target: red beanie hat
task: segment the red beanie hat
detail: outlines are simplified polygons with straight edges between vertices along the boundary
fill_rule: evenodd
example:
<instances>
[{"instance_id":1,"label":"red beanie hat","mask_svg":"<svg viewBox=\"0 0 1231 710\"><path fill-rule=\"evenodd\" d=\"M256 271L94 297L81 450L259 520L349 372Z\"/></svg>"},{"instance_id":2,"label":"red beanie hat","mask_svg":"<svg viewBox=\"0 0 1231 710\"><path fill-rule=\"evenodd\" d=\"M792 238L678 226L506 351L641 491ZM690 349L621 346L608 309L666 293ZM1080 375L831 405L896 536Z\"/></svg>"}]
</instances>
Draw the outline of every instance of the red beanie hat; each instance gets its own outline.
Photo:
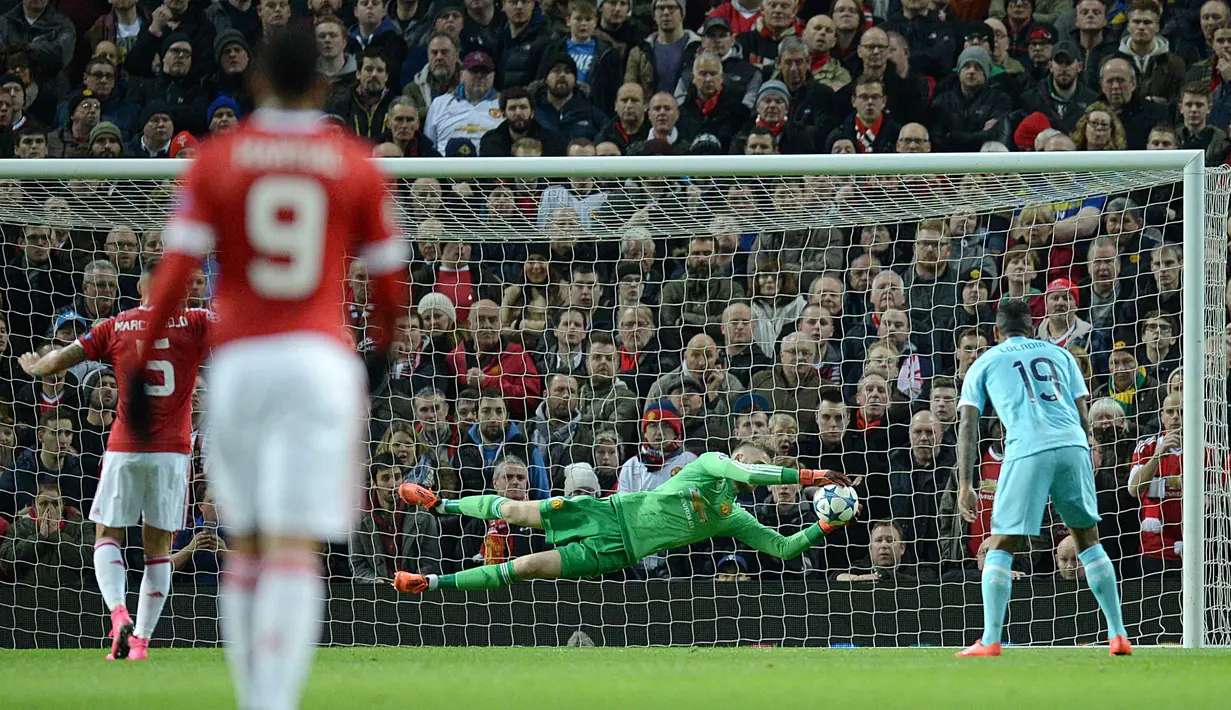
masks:
<instances>
[{"instance_id":1,"label":"red beanie hat","mask_svg":"<svg viewBox=\"0 0 1231 710\"><path fill-rule=\"evenodd\" d=\"M1034 141L1040 133L1052 127L1046 115L1040 112L1034 112L1023 119L1018 126L1013 137L1015 145L1022 151L1034 151Z\"/></svg>"}]
</instances>

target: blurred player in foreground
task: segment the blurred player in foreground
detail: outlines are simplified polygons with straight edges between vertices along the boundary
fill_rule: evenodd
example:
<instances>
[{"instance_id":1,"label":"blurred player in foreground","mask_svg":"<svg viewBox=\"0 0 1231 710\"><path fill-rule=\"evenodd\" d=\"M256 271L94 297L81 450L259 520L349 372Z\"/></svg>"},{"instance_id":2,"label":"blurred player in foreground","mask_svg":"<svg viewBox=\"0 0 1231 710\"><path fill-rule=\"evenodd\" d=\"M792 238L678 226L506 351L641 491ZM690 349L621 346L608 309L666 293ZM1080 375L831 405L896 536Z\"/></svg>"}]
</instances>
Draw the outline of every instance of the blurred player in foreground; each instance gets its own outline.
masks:
<instances>
[{"instance_id":1,"label":"blurred player in foreground","mask_svg":"<svg viewBox=\"0 0 1231 710\"><path fill-rule=\"evenodd\" d=\"M164 236L165 254L155 275L150 318L152 339L159 339L167 314L184 296L192 270L213 251L218 263L210 388L206 407L211 437L210 474L223 525L232 533L220 598L223 635L240 708L278 710L297 707L320 633L325 594L320 568L322 540L345 538L358 505L362 427L366 416L365 375L346 331L343 306L348 256L360 258L369 274L373 312L367 333L379 353L386 351L406 298L396 276L405 272L406 246L396 233L385 179L368 159L369 147L326 129L320 109L330 84L317 71L318 52L311 27L295 25L268 37L251 87L260 107L240 129L203 145L183 181L176 209ZM145 394L133 388L128 394L139 405Z\"/></svg>"},{"instance_id":2,"label":"blurred player in foreground","mask_svg":"<svg viewBox=\"0 0 1231 710\"><path fill-rule=\"evenodd\" d=\"M200 364L208 353L207 335L213 315L204 309L182 308L182 299L165 318L164 337L154 343L146 363L148 373L145 384L152 424L146 432L135 432L127 405L121 398L102 461L99 486L89 516L98 525L93 559L96 581L111 615L112 647L107 659L146 660L149 641L170 591L172 573L170 550L174 534L184 523L190 465L192 393ZM27 374L40 377L61 373L86 360L111 363L121 392L128 384L129 375L144 361L141 350L148 309L144 304L99 323L77 341L41 356L26 352L18 361ZM142 523L145 560L135 626L126 605L126 570L121 548L125 528ZM148 269L143 272L137 286L143 298L149 293L150 277Z\"/></svg>"},{"instance_id":3,"label":"blurred player in foreground","mask_svg":"<svg viewBox=\"0 0 1231 710\"><path fill-rule=\"evenodd\" d=\"M960 419L958 439L959 511L967 522L974 520L976 504L971 475L979 453L979 420L989 401L1003 424L1006 438L1004 460L993 504L990 545L981 575L985 626L982 638L957 656L1000 656L1004 617L1012 590L1012 557L1027 536L1038 535L1049 497L1072 535L1089 584L1108 623L1111 656L1132 654L1123 623L1115 569L1098 539L1098 514L1089 440L1088 391L1078 364L1067 349L1033 338L1032 317L1026 302L1015 299L1001 303L995 324L1000 343L983 354L971 366L964 380L959 403Z\"/></svg>"},{"instance_id":4,"label":"blurred player in foreground","mask_svg":"<svg viewBox=\"0 0 1231 710\"><path fill-rule=\"evenodd\" d=\"M440 500L430 489L408 482L398 489L403 500L438 514L459 514L545 530L548 541L558 548L521 557L499 565L483 566L444 576L398 572L393 584L398 591L418 593L436 589L495 589L523 580L594 577L629 567L648 555L718 536L734 537L758 550L785 559L792 559L842 525L821 521L787 538L761 523L736 502L737 487L799 483L805 486L850 485L843 473L821 470L795 470L768 464L773 454L758 443L742 442L730 456L709 452L685 466L678 474L652 491L616 494L603 499L586 496L535 501L515 501L496 495L471 496L455 500Z\"/></svg>"}]
</instances>

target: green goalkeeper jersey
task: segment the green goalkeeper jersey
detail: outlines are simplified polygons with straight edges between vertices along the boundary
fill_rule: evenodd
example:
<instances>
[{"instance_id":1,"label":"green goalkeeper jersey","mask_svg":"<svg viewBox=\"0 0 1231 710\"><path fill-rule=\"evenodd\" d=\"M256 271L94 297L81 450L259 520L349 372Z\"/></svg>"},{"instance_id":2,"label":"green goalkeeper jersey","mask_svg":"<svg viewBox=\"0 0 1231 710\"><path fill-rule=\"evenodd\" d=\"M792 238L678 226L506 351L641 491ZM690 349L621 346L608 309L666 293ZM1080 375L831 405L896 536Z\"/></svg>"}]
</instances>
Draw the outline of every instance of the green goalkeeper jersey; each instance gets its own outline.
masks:
<instances>
[{"instance_id":1,"label":"green goalkeeper jersey","mask_svg":"<svg viewBox=\"0 0 1231 710\"><path fill-rule=\"evenodd\" d=\"M771 465L753 465L740 463L723 454L706 453L686 466L671 479L652 491L614 495L611 499L620 523L623 540L631 559L636 560L666 549L676 548L713 537L733 537L758 550L785 559L795 558L825 535L816 523L788 538L761 524L736 502L736 482L757 485L798 483L798 471Z\"/></svg>"}]
</instances>

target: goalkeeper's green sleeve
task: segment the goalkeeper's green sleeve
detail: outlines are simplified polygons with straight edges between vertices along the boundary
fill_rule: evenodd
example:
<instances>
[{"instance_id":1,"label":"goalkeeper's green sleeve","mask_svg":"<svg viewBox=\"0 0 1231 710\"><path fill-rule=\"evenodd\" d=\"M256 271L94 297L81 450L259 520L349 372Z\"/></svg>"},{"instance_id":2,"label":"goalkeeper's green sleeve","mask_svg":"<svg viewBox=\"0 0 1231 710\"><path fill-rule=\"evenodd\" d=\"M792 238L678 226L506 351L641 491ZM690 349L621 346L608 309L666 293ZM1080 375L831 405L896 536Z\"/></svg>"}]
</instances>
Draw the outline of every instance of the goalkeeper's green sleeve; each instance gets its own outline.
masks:
<instances>
[{"instance_id":1,"label":"goalkeeper's green sleeve","mask_svg":"<svg viewBox=\"0 0 1231 710\"><path fill-rule=\"evenodd\" d=\"M799 474L798 470L767 464L746 464L721 454L711 452L701 455L694 464L700 465L707 474L743 483L755 485L771 485L799 483Z\"/></svg>"}]
</instances>

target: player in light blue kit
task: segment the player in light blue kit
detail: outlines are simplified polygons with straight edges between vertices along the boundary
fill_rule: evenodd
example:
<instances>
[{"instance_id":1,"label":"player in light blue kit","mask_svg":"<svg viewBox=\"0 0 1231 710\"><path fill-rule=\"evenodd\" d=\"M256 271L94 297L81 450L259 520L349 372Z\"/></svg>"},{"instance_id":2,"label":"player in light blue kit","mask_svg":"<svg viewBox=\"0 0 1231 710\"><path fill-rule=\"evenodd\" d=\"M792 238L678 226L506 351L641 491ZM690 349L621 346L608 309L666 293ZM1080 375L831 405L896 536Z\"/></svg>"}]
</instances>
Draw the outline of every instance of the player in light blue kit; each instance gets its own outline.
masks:
<instances>
[{"instance_id":1,"label":"player in light blue kit","mask_svg":"<svg viewBox=\"0 0 1231 710\"><path fill-rule=\"evenodd\" d=\"M959 512L968 522L974 519L976 505L971 476L978 454L980 417L990 401L1003 424L1006 434L1004 461L993 503L990 546L981 576L985 628L981 640L957 654L961 657L1000 656L1003 621L1012 589L1012 554L1022 546L1024 536L1038 535L1049 497L1073 536L1091 588L1108 623L1111 656L1132 654L1123 623L1115 569L1098 539L1098 515L1088 432L1087 386L1075 358L1063 347L1032 338L1032 320L1028 305L1021 299L1002 301L996 321L998 344L979 357L968 371L961 390L958 442Z\"/></svg>"}]
</instances>

